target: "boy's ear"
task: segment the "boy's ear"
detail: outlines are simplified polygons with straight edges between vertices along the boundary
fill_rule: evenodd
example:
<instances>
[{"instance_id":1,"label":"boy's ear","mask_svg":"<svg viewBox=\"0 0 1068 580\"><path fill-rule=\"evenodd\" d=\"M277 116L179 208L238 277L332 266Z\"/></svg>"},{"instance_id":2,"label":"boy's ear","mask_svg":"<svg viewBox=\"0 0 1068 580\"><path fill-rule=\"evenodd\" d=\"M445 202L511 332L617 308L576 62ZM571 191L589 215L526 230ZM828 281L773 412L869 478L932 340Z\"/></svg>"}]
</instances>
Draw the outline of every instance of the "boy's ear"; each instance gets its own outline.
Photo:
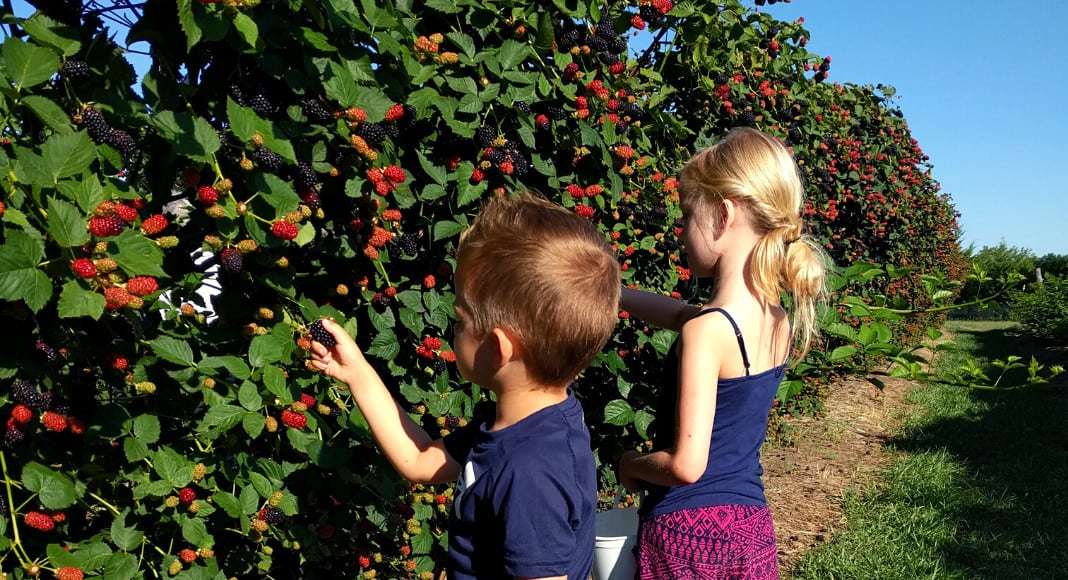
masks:
<instances>
[{"instance_id":1,"label":"boy's ear","mask_svg":"<svg viewBox=\"0 0 1068 580\"><path fill-rule=\"evenodd\" d=\"M505 329L498 327L491 329L490 338L495 343L495 347L498 363L498 368L502 366L513 358L516 353L518 345L513 335Z\"/></svg>"}]
</instances>

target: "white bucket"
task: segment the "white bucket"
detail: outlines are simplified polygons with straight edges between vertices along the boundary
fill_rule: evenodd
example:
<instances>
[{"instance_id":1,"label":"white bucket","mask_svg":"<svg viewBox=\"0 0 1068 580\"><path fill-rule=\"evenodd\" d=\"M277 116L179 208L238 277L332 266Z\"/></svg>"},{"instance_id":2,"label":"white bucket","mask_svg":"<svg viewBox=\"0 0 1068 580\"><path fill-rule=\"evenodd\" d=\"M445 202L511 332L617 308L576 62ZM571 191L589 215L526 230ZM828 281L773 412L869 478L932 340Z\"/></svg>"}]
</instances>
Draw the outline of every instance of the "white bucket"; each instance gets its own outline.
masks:
<instances>
[{"instance_id":1,"label":"white bucket","mask_svg":"<svg viewBox=\"0 0 1068 580\"><path fill-rule=\"evenodd\" d=\"M636 545L639 520L637 507L636 508L614 509L596 513L596 533L592 575L594 580L634 580L636 565L632 549Z\"/></svg>"}]
</instances>

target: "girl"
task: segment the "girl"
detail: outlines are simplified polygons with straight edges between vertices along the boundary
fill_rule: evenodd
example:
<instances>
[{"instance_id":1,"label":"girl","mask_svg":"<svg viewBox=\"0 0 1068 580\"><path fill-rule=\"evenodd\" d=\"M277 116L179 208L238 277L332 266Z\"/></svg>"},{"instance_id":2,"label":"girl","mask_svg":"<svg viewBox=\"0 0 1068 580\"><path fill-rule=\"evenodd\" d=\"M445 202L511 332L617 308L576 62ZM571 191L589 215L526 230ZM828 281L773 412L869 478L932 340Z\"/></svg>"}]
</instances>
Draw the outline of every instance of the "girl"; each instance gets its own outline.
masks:
<instances>
[{"instance_id":1,"label":"girl","mask_svg":"<svg viewBox=\"0 0 1068 580\"><path fill-rule=\"evenodd\" d=\"M627 489L649 491L643 503L637 560L641 579L706 578L759 579L778 578L774 528L763 492L759 451L765 436L768 415L794 343L803 357L817 333L816 312L824 291L826 257L815 239L802 233L803 184L790 152L778 140L753 129L739 128L711 147L696 154L680 171L680 199L684 222L682 238L689 266L694 275L714 278L712 298L700 308L660 295L625 289L621 300L624 309L652 324L680 332L665 362L665 381L658 397L652 453L626 452L620 460L620 480ZM784 291L791 295L793 325L779 301Z\"/></svg>"}]
</instances>

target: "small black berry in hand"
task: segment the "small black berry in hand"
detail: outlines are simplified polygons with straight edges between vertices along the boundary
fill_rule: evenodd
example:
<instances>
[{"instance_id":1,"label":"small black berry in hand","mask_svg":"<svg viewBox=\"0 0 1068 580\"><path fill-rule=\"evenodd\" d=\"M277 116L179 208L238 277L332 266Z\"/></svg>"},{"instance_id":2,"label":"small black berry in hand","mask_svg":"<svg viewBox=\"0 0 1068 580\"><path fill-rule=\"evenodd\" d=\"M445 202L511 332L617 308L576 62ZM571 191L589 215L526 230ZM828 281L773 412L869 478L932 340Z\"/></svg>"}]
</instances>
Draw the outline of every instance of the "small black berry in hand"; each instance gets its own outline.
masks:
<instances>
[{"instance_id":1,"label":"small black berry in hand","mask_svg":"<svg viewBox=\"0 0 1068 580\"><path fill-rule=\"evenodd\" d=\"M317 320L309 326L309 332L313 340L323 345L328 348L334 347L337 343L335 338L324 328L321 320Z\"/></svg>"}]
</instances>

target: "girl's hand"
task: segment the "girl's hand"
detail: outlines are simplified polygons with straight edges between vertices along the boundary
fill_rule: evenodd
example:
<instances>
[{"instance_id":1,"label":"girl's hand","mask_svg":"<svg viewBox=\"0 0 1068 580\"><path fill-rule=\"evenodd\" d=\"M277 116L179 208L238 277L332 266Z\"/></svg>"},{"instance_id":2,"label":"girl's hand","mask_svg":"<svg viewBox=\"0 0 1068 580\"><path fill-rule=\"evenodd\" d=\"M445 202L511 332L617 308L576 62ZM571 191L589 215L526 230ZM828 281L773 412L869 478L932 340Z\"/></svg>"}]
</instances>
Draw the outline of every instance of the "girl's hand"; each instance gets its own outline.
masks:
<instances>
[{"instance_id":1,"label":"girl's hand","mask_svg":"<svg viewBox=\"0 0 1068 580\"><path fill-rule=\"evenodd\" d=\"M358 375L368 364L355 342L342 327L330 319L322 319L322 326L336 340L336 345L329 348L316 341L312 341L312 365L328 376L351 386Z\"/></svg>"},{"instance_id":2,"label":"girl's hand","mask_svg":"<svg viewBox=\"0 0 1068 580\"><path fill-rule=\"evenodd\" d=\"M639 492L644 490L645 482L634 475L634 462L642 455L635 450L628 450L621 455L619 467L619 480L623 487L632 492Z\"/></svg>"}]
</instances>

